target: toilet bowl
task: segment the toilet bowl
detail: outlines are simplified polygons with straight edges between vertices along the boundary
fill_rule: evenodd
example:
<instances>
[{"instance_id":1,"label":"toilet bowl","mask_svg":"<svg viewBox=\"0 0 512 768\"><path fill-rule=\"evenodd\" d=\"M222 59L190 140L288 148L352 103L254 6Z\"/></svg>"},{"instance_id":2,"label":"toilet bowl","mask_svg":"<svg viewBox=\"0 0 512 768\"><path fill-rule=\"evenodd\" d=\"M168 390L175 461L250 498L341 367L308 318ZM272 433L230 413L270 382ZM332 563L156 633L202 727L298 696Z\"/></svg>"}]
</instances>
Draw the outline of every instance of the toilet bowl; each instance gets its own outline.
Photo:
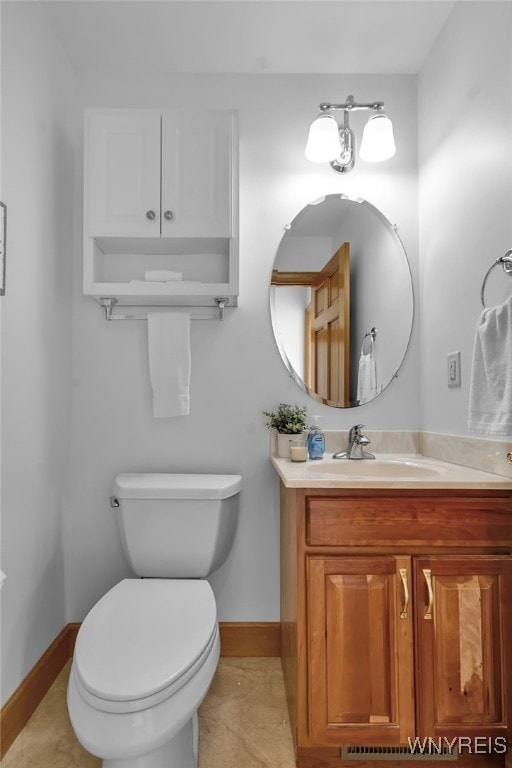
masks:
<instances>
[{"instance_id":1,"label":"toilet bowl","mask_svg":"<svg viewBox=\"0 0 512 768\"><path fill-rule=\"evenodd\" d=\"M104 768L197 768L198 750L198 708L209 688L218 663L220 647L215 598L209 583L203 578L189 578L191 572L204 571L206 562L217 565L225 558L233 540L241 481L240 476L173 476L169 475L125 476L117 477L115 488L117 492L113 505L118 510L125 548L139 550L141 568L151 571L149 540L155 539L159 557L158 570L172 572L173 578L154 577L125 579L113 587L91 610L82 624L77 637L68 689L68 710L75 734L85 749L102 759ZM187 564L187 578L177 578L171 559L163 566L162 535L168 535L173 528L177 534L167 542L170 552L179 540L181 563L183 543L189 537L190 560ZM183 494L190 502L194 484L200 487L193 506L180 504ZM205 516L205 525L197 529L198 517ZM128 509L131 520L128 527L123 520ZM175 513L171 530L166 526Z\"/></svg>"}]
</instances>

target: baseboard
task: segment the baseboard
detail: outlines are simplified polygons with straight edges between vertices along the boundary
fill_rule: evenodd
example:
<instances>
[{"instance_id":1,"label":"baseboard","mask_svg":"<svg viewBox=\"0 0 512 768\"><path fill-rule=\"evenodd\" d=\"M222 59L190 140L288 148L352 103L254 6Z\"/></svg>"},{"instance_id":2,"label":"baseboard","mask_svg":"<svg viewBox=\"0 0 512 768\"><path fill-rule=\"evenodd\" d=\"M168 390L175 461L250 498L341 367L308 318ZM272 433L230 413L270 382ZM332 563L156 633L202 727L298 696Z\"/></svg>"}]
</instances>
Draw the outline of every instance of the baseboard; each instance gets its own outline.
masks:
<instances>
[{"instance_id":1,"label":"baseboard","mask_svg":"<svg viewBox=\"0 0 512 768\"><path fill-rule=\"evenodd\" d=\"M280 657L280 622L219 622L221 645L221 656L226 657ZM71 655L73 650L80 623L68 624L69 637L70 639Z\"/></svg>"},{"instance_id":2,"label":"baseboard","mask_svg":"<svg viewBox=\"0 0 512 768\"><path fill-rule=\"evenodd\" d=\"M0 760L7 751L14 740L24 727L35 710L66 663L72 655L80 623L69 623L61 632L45 652L2 708L0 714ZM246 656L267 657L280 655L280 622L220 622L221 656L241 657Z\"/></svg>"},{"instance_id":3,"label":"baseboard","mask_svg":"<svg viewBox=\"0 0 512 768\"><path fill-rule=\"evenodd\" d=\"M221 656L228 657L280 657L280 622L220 622Z\"/></svg>"},{"instance_id":4,"label":"baseboard","mask_svg":"<svg viewBox=\"0 0 512 768\"><path fill-rule=\"evenodd\" d=\"M226 657L280 657L280 622L219 622L221 645L221 656ZM80 627L80 622L67 625L71 650L70 655L72 654L78 631Z\"/></svg>"},{"instance_id":5,"label":"baseboard","mask_svg":"<svg viewBox=\"0 0 512 768\"><path fill-rule=\"evenodd\" d=\"M72 650L70 639L69 627L66 626L41 657L2 708L0 714L0 757L1 759L27 722L70 657Z\"/></svg>"}]
</instances>

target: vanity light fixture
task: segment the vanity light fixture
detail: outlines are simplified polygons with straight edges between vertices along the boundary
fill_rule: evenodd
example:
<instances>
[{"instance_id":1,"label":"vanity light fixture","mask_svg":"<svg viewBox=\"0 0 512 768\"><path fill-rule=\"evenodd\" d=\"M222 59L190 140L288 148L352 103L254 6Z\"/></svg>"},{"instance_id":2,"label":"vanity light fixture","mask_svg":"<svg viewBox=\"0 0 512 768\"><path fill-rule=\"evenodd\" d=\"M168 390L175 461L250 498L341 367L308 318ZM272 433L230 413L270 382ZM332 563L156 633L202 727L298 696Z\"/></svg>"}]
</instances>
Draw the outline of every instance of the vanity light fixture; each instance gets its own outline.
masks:
<instances>
[{"instance_id":1,"label":"vanity light fixture","mask_svg":"<svg viewBox=\"0 0 512 768\"><path fill-rule=\"evenodd\" d=\"M339 173L348 173L355 165L355 138L349 124L350 111L363 110L374 111L364 129L359 155L362 160L369 162L378 162L388 159L394 155L396 150L391 120L383 112L384 102L356 103L353 96L349 95L345 103L339 104L323 103L319 105L320 113L310 126L305 152L306 158L314 162L330 162L332 168ZM333 113L341 110L344 114L343 123L340 127Z\"/></svg>"}]
</instances>

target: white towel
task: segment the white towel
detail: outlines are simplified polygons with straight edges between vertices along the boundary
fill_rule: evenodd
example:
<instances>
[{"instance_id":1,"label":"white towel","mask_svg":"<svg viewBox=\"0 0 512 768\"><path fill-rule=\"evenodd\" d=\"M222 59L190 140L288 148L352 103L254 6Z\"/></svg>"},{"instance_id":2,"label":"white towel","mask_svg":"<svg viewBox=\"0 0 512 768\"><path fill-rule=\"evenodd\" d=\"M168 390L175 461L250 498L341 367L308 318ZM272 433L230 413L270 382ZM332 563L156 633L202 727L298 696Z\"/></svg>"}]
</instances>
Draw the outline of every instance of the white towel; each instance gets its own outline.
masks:
<instances>
[{"instance_id":1,"label":"white towel","mask_svg":"<svg viewBox=\"0 0 512 768\"><path fill-rule=\"evenodd\" d=\"M182 281L182 272L178 272L167 270L146 270L144 280L147 281L163 282L172 281Z\"/></svg>"},{"instance_id":2,"label":"white towel","mask_svg":"<svg viewBox=\"0 0 512 768\"><path fill-rule=\"evenodd\" d=\"M470 384L468 427L470 431L495 435L512 435L512 296L501 305L483 310L477 322L476 328Z\"/></svg>"},{"instance_id":3,"label":"white towel","mask_svg":"<svg viewBox=\"0 0 512 768\"><path fill-rule=\"evenodd\" d=\"M377 393L377 383L375 359L373 353L360 355L358 371L357 394L357 400L361 403L373 398Z\"/></svg>"},{"instance_id":4,"label":"white towel","mask_svg":"<svg viewBox=\"0 0 512 768\"><path fill-rule=\"evenodd\" d=\"M150 380L153 392L153 416L158 417L170 417L189 414L190 405L189 392L191 364L190 345L190 313L172 312L150 313L148 315L148 340Z\"/></svg>"}]
</instances>

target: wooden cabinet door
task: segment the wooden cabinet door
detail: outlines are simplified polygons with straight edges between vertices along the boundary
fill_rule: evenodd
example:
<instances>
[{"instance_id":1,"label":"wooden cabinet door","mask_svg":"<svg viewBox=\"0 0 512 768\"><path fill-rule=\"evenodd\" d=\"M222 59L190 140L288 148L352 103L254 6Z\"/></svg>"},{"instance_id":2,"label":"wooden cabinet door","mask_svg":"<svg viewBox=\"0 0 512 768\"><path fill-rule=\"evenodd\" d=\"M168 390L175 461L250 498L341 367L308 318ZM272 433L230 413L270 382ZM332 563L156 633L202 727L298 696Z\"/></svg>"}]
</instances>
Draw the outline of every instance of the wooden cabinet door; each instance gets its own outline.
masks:
<instances>
[{"instance_id":1,"label":"wooden cabinet door","mask_svg":"<svg viewBox=\"0 0 512 768\"><path fill-rule=\"evenodd\" d=\"M86 125L85 150L85 203L87 210L87 234L91 237L107 236L118 237L160 237L160 114L151 112L121 111L90 112Z\"/></svg>"},{"instance_id":2,"label":"wooden cabinet door","mask_svg":"<svg viewBox=\"0 0 512 768\"><path fill-rule=\"evenodd\" d=\"M413 653L411 606L408 596L411 588L411 559L407 557L384 556L324 557L310 556L307 561L308 667L308 718L311 741L318 746L335 745L392 745L407 744L407 739L414 734Z\"/></svg>"},{"instance_id":3,"label":"wooden cabinet door","mask_svg":"<svg viewBox=\"0 0 512 768\"><path fill-rule=\"evenodd\" d=\"M512 559L506 556L434 556L415 560L416 615L418 732L420 736L434 738L468 736L504 736L507 725L507 710L511 705L512 688L510 650L512 646Z\"/></svg>"},{"instance_id":4,"label":"wooden cabinet door","mask_svg":"<svg viewBox=\"0 0 512 768\"><path fill-rule=\"evenodd\" d=\"M162 119L162 237L231 237L231 115L226 111L205 110L188 113L176 112L164 113Z\"/></svg>"}]
</instances>

